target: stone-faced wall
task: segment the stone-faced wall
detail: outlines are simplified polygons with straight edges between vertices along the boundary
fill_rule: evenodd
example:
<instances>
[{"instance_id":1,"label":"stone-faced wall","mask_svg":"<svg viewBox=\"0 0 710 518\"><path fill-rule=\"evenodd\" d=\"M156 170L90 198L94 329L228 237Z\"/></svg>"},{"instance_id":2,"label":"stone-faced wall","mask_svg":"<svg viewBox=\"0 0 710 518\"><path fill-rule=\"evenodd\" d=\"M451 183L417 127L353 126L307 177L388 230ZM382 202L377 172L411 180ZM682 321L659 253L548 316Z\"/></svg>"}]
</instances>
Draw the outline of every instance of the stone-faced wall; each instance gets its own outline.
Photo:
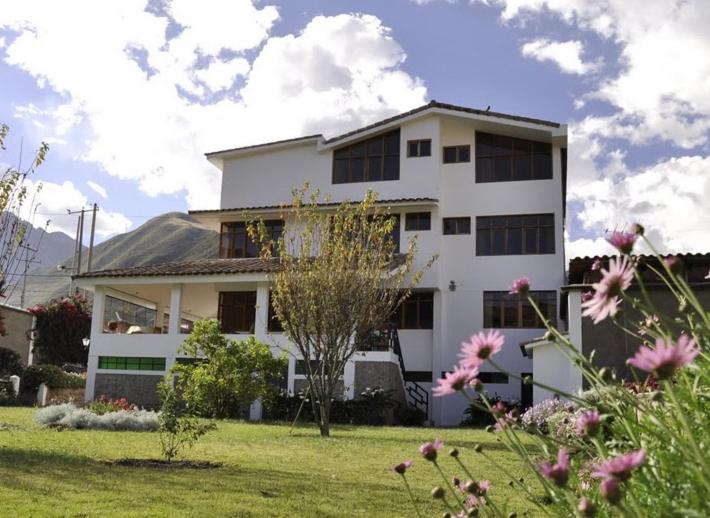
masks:
<instances>
[{"instance_id":1,"label":"stone-faced wall","mask_svg":"<svg viewBox=\"0 0 710 518\"><path fill-rule=\"evenodd\" d=\"M6 332L6 336L0 336L0 347L8 348L20 354L23 365L28 365L28 360L30 349L29 331L31 330L33 317L31 314L23 310L6 306L1 306L0 311L4 319L4 324Z\"/></svg>"},{"instance_id":2,"label":"stone-faced wall","mask_svg":"<svg viewBox=\"0 0 710 518\"><path fill-rule=\"evenodd\" d=\"M127 374L119 374L97 373L95 378L94 399L102 395L112 399L125 398L131 403L138 405L139 407L154 408L158 407L160 403L157 391L157 386L163 377L159 375Z\"/></svg>"},{"instance_id":3,"label":"stone-faced wall","mask_svg":"<svg viewBox=\"0 0 710 518\"><path fill-rule=\"evenodd\" d=\"M391 362L381 362L359 361L355 363L355 398L358 398L365 389L378 387L388 391L392 391L394 399L403 403L407 402L401 375L399 369L399 365Z\"/></svg>"}]
</instances>

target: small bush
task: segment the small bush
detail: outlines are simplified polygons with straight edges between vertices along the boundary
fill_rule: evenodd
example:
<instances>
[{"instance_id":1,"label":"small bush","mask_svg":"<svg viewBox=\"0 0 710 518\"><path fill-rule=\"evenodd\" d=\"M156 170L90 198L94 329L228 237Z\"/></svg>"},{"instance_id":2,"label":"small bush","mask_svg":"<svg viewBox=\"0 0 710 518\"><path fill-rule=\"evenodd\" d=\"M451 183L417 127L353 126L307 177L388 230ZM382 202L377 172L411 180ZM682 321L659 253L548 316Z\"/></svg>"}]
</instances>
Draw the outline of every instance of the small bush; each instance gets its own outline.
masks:
<instances>
[{"instance_id":1,"label":"small bush","mask_svg":"<svg viewBox=\"0 0 710 518\"><path fill-rule=\"evenodd\" d=\"M124 410L97 415L86 408L80 408L70 403L65 404L48 406L38 411L35 416L35 421L44 426L57 426L78 429L90 429L120 431L154 431L158 429L158 413L144 410L123 411Z\"/></svg>"},{"instance_id":2,"label":"small bush","mask_svg":"<svg viewBox=\"0 0 710 518\"><path fill-rule=\"evenodd\" d=\"M137 406L128 402L126 398L122 398L114 400L108 398L102 395L96 400L88 404L87 407L90 411L98 415L102 415L107 413L121 411L134 411L139 410Z\"/></svg>"},{"instance_id":3,"label":"small bush","mask_svg":"<svg viewBox=\"0 0 710 518\"><path fill-rule=\"evenodd\" d=\"M402 404L395 408L395 421L397 425L410 427L423 426L427 419L426 413L418 409L405 404Z\"/></svg>"},{"instance_id":4,"label":"small bush","mask_svg":"<svg viewBox=\"0 0 710 518\"><path fill-rule=\"evenodd\" d=\"M11 382L8 380L0 380L0 406L12 406L17 404L17 397L14 392L12 386Z\"/></svg>"},{"instance_id":5,"label":"small bush","mask_svg":"<svg viewBox=\"0 0 710 518\"><path fill-rule=\"evenodd\" d=\"M56 366L52 365L39 365L37 366L30 366L26 368L22 376L21 385L23 391L36 391L43 382L50 388L84 388L86 381L84 377L78 374L68 373Z\"/></svg>"},{"instance_id":6,"label":"small bush","mask_svg":"<svg viewBox=\"0 0 710 518\"><path fill-rule=\"evenodd\" d=\"M23 370L20 354L8 348L0 347L0 376L21 375Z\"/></svg>"},{"instance_id":7,"label":"small bush","mask_svg":"<svg viewBox=\"0 0 710 518\"><path fill-rule=\"evenodd\" d=\"M484 427L495 423L495 420L491 413L485 410L484 401L480 394L476 394L473 401L464 412L465 417L461 424L463 426L469 426ZM505 400L500 396L496 394L492 396L487 393L483 393L491 406L500 402L504 407L506 412L519 412L520 408L520 402L516 400Z\"/></svg>"},{"instance_id":8,"label":"small bush","mask_svg":"<svg viewBox=\"0 0 710 518\"><path fill-rule=\"evenodd\" d=\"M521 423L529 432L539 432L544 434L548 433L548 419L553 415L561 411L571 411L574 407L569 403L564 402L558 399L547 399L529 408L521 417Z\"/></svg>"}]
</instances>

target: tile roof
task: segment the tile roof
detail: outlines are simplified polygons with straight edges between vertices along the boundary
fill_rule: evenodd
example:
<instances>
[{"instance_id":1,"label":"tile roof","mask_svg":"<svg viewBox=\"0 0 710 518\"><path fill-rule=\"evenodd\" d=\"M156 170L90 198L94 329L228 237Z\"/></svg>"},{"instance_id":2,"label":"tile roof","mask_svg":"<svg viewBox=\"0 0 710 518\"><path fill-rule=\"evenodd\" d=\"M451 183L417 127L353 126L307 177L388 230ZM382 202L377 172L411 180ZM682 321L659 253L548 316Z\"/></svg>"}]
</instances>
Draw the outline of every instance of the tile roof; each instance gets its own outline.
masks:
<instances>
[{"instance_id":1,"label":"tile roof","mask_svg":"<svg viewBox=\"0 0 710 518\"><path fill-rule=\"evenodd\" d=\"M240 151L245 151L251 149L257 149L263 147L275 145L292 143L314 139L323 138L322 134L311 135L263 143L233 148L211 152L205 153L206 158L224 153Z\"/></svg>"},{"instance_id":2,"label":"tile roof","mask_svg":"<svg viewBox=\"0 0 710 518\"><path fill-rule=\"evenodd\" d=\"M260 206L242 207L222 209L215 209L193 210L188 211L188 214L193 215L228 212L237 212L263 210L271 210L288 209L289 205L270 205L268 206ZM438 200L433 198L419 197L412 197L410 198L403 198L379 200L375 204L379 206L392 204L409 203L438 203ZM343 202L329 202L327 203L318 203L319 207L338 207Z\"/></svg>"},{"instance_id":3,"label":"tile roof","mask_svg":"<svg viewBox=\"0 0 710 518\"><path fill-rule=\"evenodd\" d=\"M277 271L279 267L278 259L245 258L219 259L205 259L121 268L92 271L73 276L74 279L80 279L106 277L129 277L207 275L253 273L270 272Z\"/></svg>"}]
</instances>

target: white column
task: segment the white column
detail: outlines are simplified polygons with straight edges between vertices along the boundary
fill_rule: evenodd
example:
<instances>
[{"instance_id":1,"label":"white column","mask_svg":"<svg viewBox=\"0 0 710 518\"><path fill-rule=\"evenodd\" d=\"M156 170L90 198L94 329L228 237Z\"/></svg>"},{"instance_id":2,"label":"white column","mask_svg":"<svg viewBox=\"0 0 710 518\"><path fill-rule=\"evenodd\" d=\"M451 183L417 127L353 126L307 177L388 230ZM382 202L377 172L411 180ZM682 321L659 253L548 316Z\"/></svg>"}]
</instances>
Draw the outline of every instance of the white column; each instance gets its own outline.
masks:
<instances>
[{"instance_id":1,"label":"white column","mask_svg":"<svg viewBox=\"0 0 710 518\"><path fill-rule=\"evenodd\" d=\"M256 306L256 313L254 334L258 337L265 337L268 327L268 313L269 291L269 283L260 283L257 285Z\"/></svg>"},{"instance_id":2,"label":"white column","mask_svg":"<svg viewBox=\"0 0 710 518\"><path fill-rule=\"evenodd\" d=\"M442 363L443 347L446 342L445 331L445 326L443 325L444 307L444 293L439 289L434 291L433 298L433 318L432 341L432 388L436 385L437 380L441 377L442 367ZM442 404L446 398L434 398L430 391L429 404L429 418L432 425L442 424L443 412Z\"/></svg>"},{"instance_id":3,"label":"white column","mask_svg":"<svg viewBox=\"0 0 710 518\"><path fill-rule=\"evenodd\" d=\"M105 294L105 288L101 286L96 286L94 290L94 295L92 311L92 316L90 336L90 342L87 365L87 375L85 389L85 401L92 401L94 398L95 384L95 379L98 367L98 356L95 352L97 342L101 340L103 334L104 322Z\"/></svg>"},{"instance_id":4,"label":"white column","mask_svg":"<svg viewBox=\"0 0 710 518\"><path fill-rule=\"evenodd\" d=\"M347 401L355 398L355 361L351 360L345 363L343 376L344 386L344 397Z\"/></svg>"},{"instance_id":5,"label":"white column","mask_svg":"<svg viewBox=\"0 0 710 518\"><path fill-rule=\"evenodd\" d=\"M171 286L170 303L170 313L168 333L170 335L179 335L180 332L182 297L182 284L174 284Z\"/></svg>"},{"instance_id":6,"label":"white column","mask_svg":"<svg viewBox=\"0 0 710 518\"><path fill-rule=\"evenodd\" d=\"M262 417L263 407L262 402L259 398L258 400L254 401L250 406L249 421L261 421Z\"/></svg>"},{"instance_id":7,"label":"white column","mask_svg":"<svg viewBox=\"0 0 710 518\"><path fill-rule=\"evenodd\" d=\"M581 290L570 290L568 294L568 319L569 327L568 331L570 341L581 354L582 350L582 325ZM573 393L583 386L583 378L581 369L576 364L570 364L569 371L569 387Z\"/></svg>"},{"instance_id":8,"label":"white column","mask_svg":"<svg viewBox=\"0 0 710 518\"><path fill-rule=\"evenodd\" d=\"M165 309L161 301L156 304L156 312L155 327L159 329L161 334L163 332Z\"/></svg>"},{"instance_id":9,"label":"white column","mask_svg":"<svg viewBox=\"0 0 710 518\"><path fill-rule=\"evenodd\" d=\"M295 395L295 372L296 360L294 357L290 356L288 360L287 388L288 395Z\"/></svg>"}]
</instances>

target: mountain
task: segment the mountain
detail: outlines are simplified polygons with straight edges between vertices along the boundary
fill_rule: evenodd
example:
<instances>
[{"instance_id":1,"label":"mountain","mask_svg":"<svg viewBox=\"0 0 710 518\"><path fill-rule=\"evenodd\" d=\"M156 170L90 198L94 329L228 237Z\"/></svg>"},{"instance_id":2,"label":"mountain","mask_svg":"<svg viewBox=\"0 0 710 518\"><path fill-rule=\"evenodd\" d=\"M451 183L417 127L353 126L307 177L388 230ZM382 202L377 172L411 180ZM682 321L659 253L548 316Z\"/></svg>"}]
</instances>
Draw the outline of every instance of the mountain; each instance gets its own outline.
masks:
<instances>
[{"instance_id":1,"label":"mountain","mask_svg":"<svg viewBox=\"0 0 710 518\"><path fill-rule=\"evenodd\" d=\"M213 257L217 257L218 253L219 234L199 223L187 214L176 212L172 212L155 217L134 230L111 238L95 246L92 261L92 270L138 266ZM69 288L69 272L72 265L74 243L64 260L31 271L27 278L25 307L46 302L52 298L66 295ZM9 300L9 304L20 305L20 290L16 289ZM56 264L64 265L66 273L58 272ZM86 252L81 261L85 264Z\"/></svg>"}]
</instances>

